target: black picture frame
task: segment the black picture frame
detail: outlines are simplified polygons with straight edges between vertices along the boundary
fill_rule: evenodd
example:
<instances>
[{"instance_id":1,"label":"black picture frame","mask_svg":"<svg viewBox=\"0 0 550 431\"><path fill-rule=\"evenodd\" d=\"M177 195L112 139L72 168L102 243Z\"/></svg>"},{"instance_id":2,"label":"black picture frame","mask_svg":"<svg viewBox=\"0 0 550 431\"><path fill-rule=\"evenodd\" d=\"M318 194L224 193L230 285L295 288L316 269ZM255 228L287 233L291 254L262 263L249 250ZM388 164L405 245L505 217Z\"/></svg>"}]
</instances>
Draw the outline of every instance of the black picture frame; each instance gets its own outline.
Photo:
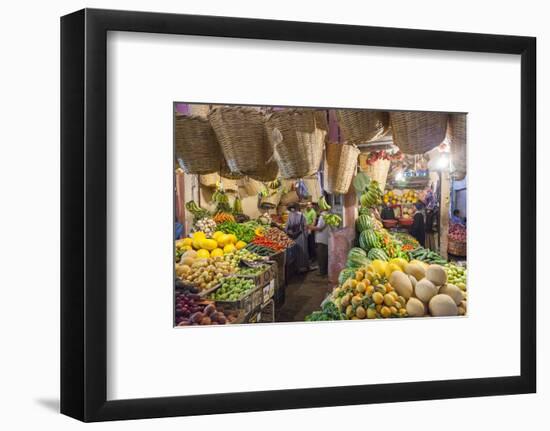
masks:
<instances>
[{"instance_id":1,"label":"black picture frame","mask_svg":"<svg viewBox=\"0 0 550 431\"><path fill-rule=\"evenodd\" d=\"M85 421L98 421L315 407L529 393L536 392L536 63L536 38L527 37L282 21L89 9L84 9L61 18L61 413ZM351 386L117 400L107 402L107 283L107 178L106 174L107 102L107 31L122 31L375 46L488 53L515 54L521 58L521 374L516 376Z\"/></svg>"}]
</instances>

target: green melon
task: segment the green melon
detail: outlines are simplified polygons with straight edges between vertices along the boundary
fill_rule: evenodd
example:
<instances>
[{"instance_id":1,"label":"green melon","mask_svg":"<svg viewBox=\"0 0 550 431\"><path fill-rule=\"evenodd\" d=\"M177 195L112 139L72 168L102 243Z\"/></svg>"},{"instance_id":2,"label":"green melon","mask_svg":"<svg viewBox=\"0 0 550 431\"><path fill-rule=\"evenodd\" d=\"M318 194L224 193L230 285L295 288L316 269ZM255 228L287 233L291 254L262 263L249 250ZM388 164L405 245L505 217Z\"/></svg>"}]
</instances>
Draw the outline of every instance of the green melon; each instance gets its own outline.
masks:
<instances>
[{"instance_id":1,"label":"green melon","mask_svg":"<svg viewBox=\"0 0 550 431\"><path fill-rule=\"evenodd\" d=\"M359 244L363 250L368 251L373 248L380 248L380 243L378 237L373 229L368 229L363 231L362 231L359 237Z\"/></svg>"},{"instance_id":2,"label":"green melon","mask_svg":"<svg viewBox=\"0 0 550 431\"><path fill-rule=\"evenodd\" d=\"M349 268L344 268L340 273L338 279L338 283L341 285L348 279L351 277L354 277L355 273L355 269Z\"/></svg>"},{"instance_id":3,"label":"green melon","mask_svg":"<svg viewBox=\"0 0 550 431\"><path fill-rule=\"evenodd\" d=\"M369 250L368 254L368 258L372 260L377 260L375 259L386 261L390 260L389 259L389 258L385 251L380 248L373 248Z\"/></svg>"},{"instance_id":4,"label":"green melon","mask_svg":"<svg viewBox=\"0 0 550 431\"><path fill-rule=\"evenodd\" d=\"M364 231L365 230L374 228L374 223L371 216L367 215L361 215L357 218L356 223L356 228L359 233Z\"/></svg>"}]
</instances>

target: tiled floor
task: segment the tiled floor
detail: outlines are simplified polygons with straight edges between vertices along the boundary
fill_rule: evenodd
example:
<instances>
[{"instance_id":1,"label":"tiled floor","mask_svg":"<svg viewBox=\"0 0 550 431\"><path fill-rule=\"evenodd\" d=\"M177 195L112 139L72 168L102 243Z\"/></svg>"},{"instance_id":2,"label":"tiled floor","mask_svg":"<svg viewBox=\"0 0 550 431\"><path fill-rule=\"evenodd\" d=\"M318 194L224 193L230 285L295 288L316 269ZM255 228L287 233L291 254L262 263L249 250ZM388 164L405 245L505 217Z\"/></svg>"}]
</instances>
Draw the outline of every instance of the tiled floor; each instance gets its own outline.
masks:
<instances>
[{"instance_id":1,"label":"tiled floor","mask_svg":"<svg viewBox=\"0 0 550 431\"><path fill-rule=\"evenodd\" d=\"M285 300L283 304L276 309L275 317L277 322L283 322L304 321L305 316L312 312L320 309L320 305L330 290L327 277L323 277L319 276L317 271L311 271L305 274L296 274L292 275L288 282L285 293Z\"/></svg>"}]
</instances>

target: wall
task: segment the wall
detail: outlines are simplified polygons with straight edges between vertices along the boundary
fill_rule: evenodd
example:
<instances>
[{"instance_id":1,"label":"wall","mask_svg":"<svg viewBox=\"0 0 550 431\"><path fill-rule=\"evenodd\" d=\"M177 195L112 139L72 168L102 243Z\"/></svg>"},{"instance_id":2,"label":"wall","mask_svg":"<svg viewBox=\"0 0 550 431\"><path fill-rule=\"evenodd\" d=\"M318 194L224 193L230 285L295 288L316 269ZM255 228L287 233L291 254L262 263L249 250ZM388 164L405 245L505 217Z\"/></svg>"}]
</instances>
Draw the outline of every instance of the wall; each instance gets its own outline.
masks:
<instances>
[{"instance_id":1,"label":"wall","mask_svg":"<svg viewBox=\"0 0 550 431\"><path fill-rule=\"evenodd\" d=\"M0 420L1 428L11 430L41 428L62 430L85 429L83 425L57 414L59 382L59 68L59 16L85 6L124 9L241 16L386 26L529 35L538 35L539 117L539 143L550 141L548 121L549 86L550 32L545 2L530 0L515 2L465 0L443 7L440 1L428 0L360 3L352 0L298 2L294 0L281 0L274 2L208 0L188 2L130 0L116 1L79 0L23 1L4 3L2 25L0 29L2 45L1 92L2 125L0 132L2 151L0 175L3 209L0 216L2 261L0 280L2 291L0 318L2 330L2 354L0 358L0 405L4 406ZM548 249L541 246L550 241L550 227L540 222L539 227L539 350L539 393L534 395L436 401L198 417L92 425L85 428L97 430L194 429L255 430L306 429L325 430L348 429L385 429L405 428L412 431L497 429L515 430L538 425L537 429L548 428L547 408L550 403L550 337L550 316L543 306L550 298L543 274L545 261L550 258ZM541 167L550 163L548 149L539 147L538 220L550 211L549 170L543 173ZM392 354L399 350L398 340L388 344L381 335L374 343L376 351ZM327 372L345 372L349 365L327 364ZM503 267L509 264L503 254ZM137 251L136 260L142 268Z\"/></svg>"}]
</instances>

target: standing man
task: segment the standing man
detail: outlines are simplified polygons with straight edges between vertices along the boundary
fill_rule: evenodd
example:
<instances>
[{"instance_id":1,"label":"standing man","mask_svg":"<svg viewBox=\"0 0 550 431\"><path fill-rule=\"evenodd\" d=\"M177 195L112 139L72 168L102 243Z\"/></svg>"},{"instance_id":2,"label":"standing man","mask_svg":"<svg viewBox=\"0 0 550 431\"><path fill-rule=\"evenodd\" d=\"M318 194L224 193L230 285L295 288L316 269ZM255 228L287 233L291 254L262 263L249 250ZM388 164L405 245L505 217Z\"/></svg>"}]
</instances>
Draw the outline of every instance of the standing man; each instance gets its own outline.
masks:
<instances>
[{"instance_id":1,"label":"standing man","mask_svg":"<svg viewBox=\"0 0 550 431\"><path fill-rule=\"evenodd\" d=\"M322 212L318 219L316 226L312 227L311 229L315 234L316 251L318 266L319 264L319 276L326 276L328 273L328 250L329 228L326 224L324 220L324 216L327 212Z\"/></svg>"},{"instance_id":2,"label":"standing man","mask_svg":"<svg viewBox=\"0 0 550 431\"><path fill-rule=\"evenodd\" d=\"M420 201L415 205L416 211L413 218L413 224L411 227L411 235L416 238L419 243L423 248L425 245L425 220L423 212L424 205Z\"/></svg>"},{"instance_id":3,"label":"standing man","mask_svg":"<svg viewBox=\"0 0 550 431\"><path fill-rule=\"evenodd\" d=\"M315 237L314 233L312 229L316 224L317 214L311 202L307 202L306 209L304 213L306 221L308 228L308 247L309 257L311 261L316 257L315 248Z\"/></svg>"}]
</instances>

